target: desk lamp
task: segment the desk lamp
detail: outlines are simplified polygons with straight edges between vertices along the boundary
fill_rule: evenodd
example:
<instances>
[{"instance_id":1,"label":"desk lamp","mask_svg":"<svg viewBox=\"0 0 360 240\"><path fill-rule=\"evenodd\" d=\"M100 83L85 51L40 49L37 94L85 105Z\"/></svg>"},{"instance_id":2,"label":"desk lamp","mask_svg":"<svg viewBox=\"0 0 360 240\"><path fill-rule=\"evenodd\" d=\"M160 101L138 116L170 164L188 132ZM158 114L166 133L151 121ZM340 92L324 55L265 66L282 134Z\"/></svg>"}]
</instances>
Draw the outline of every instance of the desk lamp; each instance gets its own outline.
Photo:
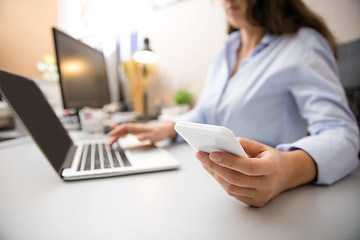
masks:
<instances>
[{"instance_id":1,"label":"desk lamp","mask_svg":"<svg viewBox=\"0 0 360 240\"><path fill-rule=\"evenodd\" d=\"M141 74L141 81L143 89L143 109L145 116L143 117L147 118L146 113L147 115L147 100L146 89L152 77L156 72L156 68L154 64L158 61L158 55L150 49L149 43L149 39L145 37L144 42L144 46L143 50L138 51L133 54L133 60L139 64L142 73Z\"/></svg>"},{"instance_id":2,"label":"desk lamp","mask_svg":"<svg viewBox=\"0 0 360 240\"><path fill-rule=\"evenodd\" d=\"M150 49L149 44L149 40L150 39L146 38L144 40L144 49L136 52L133 54L133 58L136 62L144 64L152 64L158 61L158 55Z\"/></svg>"}]
</instances>

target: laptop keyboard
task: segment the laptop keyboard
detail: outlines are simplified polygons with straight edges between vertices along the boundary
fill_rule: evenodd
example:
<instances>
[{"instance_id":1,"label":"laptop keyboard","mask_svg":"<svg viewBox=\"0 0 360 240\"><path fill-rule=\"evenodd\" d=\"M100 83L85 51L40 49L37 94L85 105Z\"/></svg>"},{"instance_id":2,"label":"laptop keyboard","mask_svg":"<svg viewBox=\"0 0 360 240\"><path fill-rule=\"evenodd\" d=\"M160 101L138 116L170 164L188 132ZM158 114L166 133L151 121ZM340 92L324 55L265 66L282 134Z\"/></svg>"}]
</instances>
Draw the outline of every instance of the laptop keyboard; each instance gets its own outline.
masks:
<instances>
[{"instance_id":1,"label":"laptop keyboard","mask_svg":"<svg viewBox=\"0 0 360 240\"><path fill-rule=\"evenodd\" d=\"M78 166L77 171L83 171L90 170L114 168L125 167L132 166L125 154L123 150L118 143L114 143L111 147L103 143L100 144L84 144L83 150L80 162Z\"/></svg>"}]
</instances>

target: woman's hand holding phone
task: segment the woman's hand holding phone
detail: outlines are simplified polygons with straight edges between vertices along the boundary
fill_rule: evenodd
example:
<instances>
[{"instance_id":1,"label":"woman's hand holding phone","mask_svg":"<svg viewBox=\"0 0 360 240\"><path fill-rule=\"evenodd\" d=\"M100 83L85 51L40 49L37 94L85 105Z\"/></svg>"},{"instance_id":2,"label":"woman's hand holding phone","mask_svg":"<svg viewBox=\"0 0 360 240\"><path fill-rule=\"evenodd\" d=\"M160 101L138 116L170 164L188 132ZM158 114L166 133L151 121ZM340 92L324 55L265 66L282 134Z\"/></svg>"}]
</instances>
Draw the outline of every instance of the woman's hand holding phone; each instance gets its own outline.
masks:
<instances>
[{"instance_id":1,"label":"woman's hand holding phone","mask_svg":"<svg viewBox=\"0 0 360 240\"><path fill-rule=\"evenodd\" d=\"M313 181L316 176L316 164L306 152L300 149L288 152L282 152L258 142L243 138L237 138L237 141L247 155L239 156L224 150L222 146L212 146L213 151L199 151L195 154L204 167L225 190L229 195L242 202L251 206L258 207L264 206L266 203L283 191ZM175 125L175 129L181 135L190 143L194 149L198 149L205 145L195 141L200 138L202 134L208 143L215 142L209 140L211 134L201 133L188 126L183 127L191 130L187 131L179 130ZM197 131L197 137L192 137ZM232 143L231 136L228 140ZM206 147L204 148L210 150L210 148ZM220 136L216 134L212 136Z\"/></svg>"}]
</instances>

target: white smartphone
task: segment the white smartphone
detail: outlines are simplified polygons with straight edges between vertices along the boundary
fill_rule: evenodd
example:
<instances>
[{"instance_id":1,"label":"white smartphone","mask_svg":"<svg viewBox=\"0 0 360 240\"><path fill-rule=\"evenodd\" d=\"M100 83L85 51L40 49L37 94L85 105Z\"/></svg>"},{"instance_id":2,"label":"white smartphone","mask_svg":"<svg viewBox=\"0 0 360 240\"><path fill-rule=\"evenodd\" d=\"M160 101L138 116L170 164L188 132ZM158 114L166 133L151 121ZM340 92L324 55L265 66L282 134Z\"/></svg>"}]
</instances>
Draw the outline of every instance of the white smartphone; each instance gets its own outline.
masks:
<instances>
[{"instance_id":1,"label":"white smartphone","mask_svg":"<svg viewBox=\"0 0 360 240\"><path fill-rule=\"evenodd\" d=\"M246 153L240 144L237 140L233 132L229 129L225 127L206 124L193 123L187 122L177 122L174 128L179 135L184 138L187 143L195 150L210 153L214 151L225 151L244 158L248 158Z\"/></svg>"}]
</instances>

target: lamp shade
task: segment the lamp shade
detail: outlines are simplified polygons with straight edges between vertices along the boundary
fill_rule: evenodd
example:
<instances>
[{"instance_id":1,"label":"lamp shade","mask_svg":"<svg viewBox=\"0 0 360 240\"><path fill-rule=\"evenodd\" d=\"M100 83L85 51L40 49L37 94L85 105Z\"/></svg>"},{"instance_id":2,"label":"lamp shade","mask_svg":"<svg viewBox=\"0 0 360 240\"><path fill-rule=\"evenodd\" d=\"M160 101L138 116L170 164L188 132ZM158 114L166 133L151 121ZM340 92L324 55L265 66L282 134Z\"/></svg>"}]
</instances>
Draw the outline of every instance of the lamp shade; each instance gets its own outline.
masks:
<instances>
[{"instance_id":1,"label":"lamp shade","mask_svg":"<svg viewBox=\"0 0 360 240\"><path fill-rule=\"evenodd\" d=\"M158 55L150 49L149 44L149 39L147 38L145 38L144 43L144 49L140 51L135 52L133 55L133 59L137 62L145 64L150 64L155 63L158 59Z\"/></svg>"}]
</instances>

